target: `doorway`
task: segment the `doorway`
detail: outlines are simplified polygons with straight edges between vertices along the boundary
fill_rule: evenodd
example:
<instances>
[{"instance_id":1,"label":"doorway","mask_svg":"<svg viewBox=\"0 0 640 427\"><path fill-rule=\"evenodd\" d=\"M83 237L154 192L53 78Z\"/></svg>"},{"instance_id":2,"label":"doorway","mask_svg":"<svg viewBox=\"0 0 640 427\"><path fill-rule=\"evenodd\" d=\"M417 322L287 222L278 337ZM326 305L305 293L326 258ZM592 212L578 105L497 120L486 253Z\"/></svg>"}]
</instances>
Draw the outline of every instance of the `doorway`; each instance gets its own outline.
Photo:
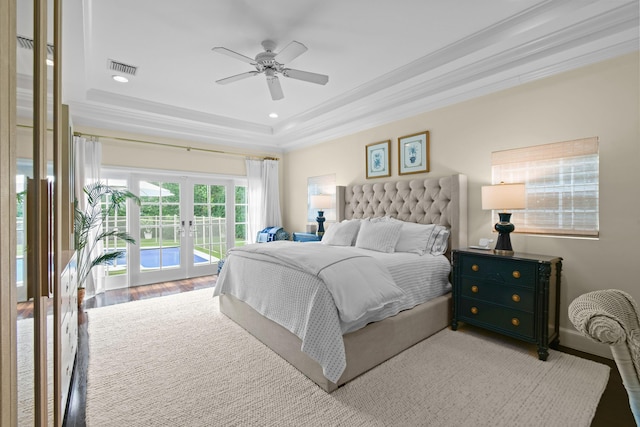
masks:
<instances>
[{"instance_id":1,"label":"doorway","mask_svg":"<svg viewBox=\"0 0 640 427\"><path fill-rule=\"evenodd\" d=\"M246 244L246 183L244 179L232 179L147 173L105 179L109 185L126 187L140 198L140 205L130 204L125 214L107 219L107 227L126 227L137 243L124 248L122 242L109 242L104 250L126 249L125 253L107 268L105 289L114 289L216 274L220 259L224 258L227 250L235 246Z\"/></svg>"}]
</instances>

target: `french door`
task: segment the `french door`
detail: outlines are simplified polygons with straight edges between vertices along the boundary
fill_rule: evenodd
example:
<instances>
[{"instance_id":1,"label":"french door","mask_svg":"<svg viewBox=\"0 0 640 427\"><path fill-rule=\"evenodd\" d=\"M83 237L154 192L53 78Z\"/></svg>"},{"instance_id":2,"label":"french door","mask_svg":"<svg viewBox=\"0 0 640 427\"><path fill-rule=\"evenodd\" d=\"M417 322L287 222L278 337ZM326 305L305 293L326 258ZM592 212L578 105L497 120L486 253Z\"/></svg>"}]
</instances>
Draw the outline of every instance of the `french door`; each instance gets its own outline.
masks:
<instances>
[{"instance_id":1,"label":"french door","mask_svg":"<svg viewBox=\"0 0 640 427\"><path fill-rule=\"evenodd\" d=\"M129 182L129 189L140 196L141 206L132 206L129 221L129 229L138 244L129 246L127 259L121 260L129 265L128 272L129 286L133 286L207 275L216 273L219 260L223 258L228 248L235 244L237 232L235 219L238 218L236 204L238 188L233 180L218 180L205 178L146 174L131 175ZM113 284L117 283L118 278L114 277Z\"/></svg>"}]
</instances>

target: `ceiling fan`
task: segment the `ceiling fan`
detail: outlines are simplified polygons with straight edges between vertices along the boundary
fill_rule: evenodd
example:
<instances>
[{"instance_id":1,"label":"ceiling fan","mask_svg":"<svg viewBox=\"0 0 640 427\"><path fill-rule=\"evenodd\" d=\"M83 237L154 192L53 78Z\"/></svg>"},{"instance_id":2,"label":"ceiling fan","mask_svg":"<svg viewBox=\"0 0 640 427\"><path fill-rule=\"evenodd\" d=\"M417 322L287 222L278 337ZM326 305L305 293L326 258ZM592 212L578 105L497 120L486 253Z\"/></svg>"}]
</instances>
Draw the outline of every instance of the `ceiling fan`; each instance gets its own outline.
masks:
<instances>
[{"instance_id":1,"label":"ceiling fan","mask_svg":"<svg viewBox=\"0 0 640 427\"><path fill-rule=\"evenodd\" d=\"M301 43L294 40L278 53L275 53L276 43L270 40L266 40L261 43L265 51L257 54L254 59L238 53L223 47L213 47L213 51L223 54L250 64L256 67L256 71L250 71L225 78L215 81L219 84L227 84L260 74L265 73L272 100L279 100L285 98L278 78L278 74L291 78L308 82L324 85L328 82L328 76L320 74L287 68L283 64L288 63L307 51L307 47Z\"/></svg>"}]
</instances>

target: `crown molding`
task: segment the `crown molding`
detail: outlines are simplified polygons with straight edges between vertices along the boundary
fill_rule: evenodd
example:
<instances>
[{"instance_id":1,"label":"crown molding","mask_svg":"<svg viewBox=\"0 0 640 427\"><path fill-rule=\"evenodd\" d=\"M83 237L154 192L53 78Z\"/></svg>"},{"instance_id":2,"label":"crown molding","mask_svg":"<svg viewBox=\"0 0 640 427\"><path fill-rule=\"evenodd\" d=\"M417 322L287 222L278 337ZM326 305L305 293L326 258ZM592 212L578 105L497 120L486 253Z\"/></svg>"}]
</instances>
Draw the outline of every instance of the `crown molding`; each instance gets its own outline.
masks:
<instances>
[{"instance_id":1,"label":"crown molding","mask_svg":"<svg viewBox=\"0 0 640 427\"><path fill-rule=\"evenodd\" d=\"M316 129L309 129L306 134L287 135L292 139L281 142L281 148L286 152L328 141L396 121L412 117L423 113L455 104L545 78L633 52L637 50L637 42L630 41L621 43L613 48L608 48L558 63L521 73L513 73L505 74L499 78L494 78L448 91L417 99L412 102L390 108L386 105L376 111L362 111L358 117L350 117L348 121L340 122L333 121L333 127L323 127L319 125Z\"/></svg>"},{"instance_id":2,"label":"crown molding","mask_svg":"<svg viewBox=\"0 0 640 427\"><path fill-rule=\"evenodd\" d=\"M68 101L70 108L73 112L74 125L130 132L185 140L189 140L225 146L233 145L255 150L267 150L278 153L282 151L274 143L271 136L258 135L253 132L241 130L237 128L222 127L203 122L170 116L151 114L147 112L135 110L126 110L105 105L84 102Z\"/></svg>"},{"instance_id":3,"label":"crown molding","mask_svg":"<svg viewBox=\"0 0 640 427\"><path fill-rule=\"evenodd\" d=\"M260 135L272 135L273 129L269 126L263 125L241 120L221 116L155 102L133 97L113 93L95 89L90 89L86 95L87 101L92 101L97 103L109 105L118 108L124 108L136 111L142 111L147 112L151 115L164 116L196 122L206 123L215 128L226 129L236 128Z\"/></svg>"},{"instance_id":4,"label":"crown molding","mask_svg":"<svg viewBox=\"0 0 640 427\"><path fill-rule=\"evenodd\" d=\"M601 19L588 19L537 40L527 42L429 79L424 79L410 85L397 85L394 91L380 92L348 105L348 111L337 108L315 120L297 126L279 141L286 152L297 147L338 137L347 132L352 133L385 123L425 112L427 107L432 109L450 105L455 98L459 102L486 93L486 81L495 80L491 85L494 91L505 89L530 81L598 62L638 50L638 15L627 7L622 7ZM562 56L562 61L554 56Z\"/></svg>"}]
</instances>

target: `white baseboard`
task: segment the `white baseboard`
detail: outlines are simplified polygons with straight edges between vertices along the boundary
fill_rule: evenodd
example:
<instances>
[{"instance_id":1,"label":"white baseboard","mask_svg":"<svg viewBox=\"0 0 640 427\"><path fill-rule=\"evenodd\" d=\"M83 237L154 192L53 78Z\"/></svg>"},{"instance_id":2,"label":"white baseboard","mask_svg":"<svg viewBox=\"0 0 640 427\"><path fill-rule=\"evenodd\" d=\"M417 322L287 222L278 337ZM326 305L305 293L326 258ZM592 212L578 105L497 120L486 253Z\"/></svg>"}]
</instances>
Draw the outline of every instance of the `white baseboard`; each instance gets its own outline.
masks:
<instances>
[{"instance_id":1,"label":"white baseboard","mask_svg":"<svg viewBox=\"0 0 640 427\"><path fill-rule=\"evenodd\" d=\"M561 327L559 331L560 337L560 345L595 355L611 359L613 359L610 347L606 344L598 343L587 338L574 329L569 329Z\"/></svg>"}]
</instances>

